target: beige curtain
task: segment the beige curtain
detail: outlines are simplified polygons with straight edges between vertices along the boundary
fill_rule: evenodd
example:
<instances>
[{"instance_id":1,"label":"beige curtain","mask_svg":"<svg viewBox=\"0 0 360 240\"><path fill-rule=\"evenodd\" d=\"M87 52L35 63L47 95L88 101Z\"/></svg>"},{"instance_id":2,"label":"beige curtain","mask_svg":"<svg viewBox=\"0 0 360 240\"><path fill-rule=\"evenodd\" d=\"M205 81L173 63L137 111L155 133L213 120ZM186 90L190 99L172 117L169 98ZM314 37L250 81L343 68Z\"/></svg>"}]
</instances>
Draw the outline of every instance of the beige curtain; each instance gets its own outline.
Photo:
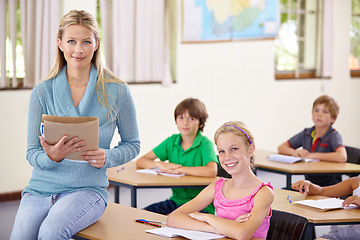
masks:
<instances>
[{"instance_id":1,"label":"beige curtain","mask_svg":"<svg viewBox=\"0 0 360 240\"><path fill-rule=\"evenodd\" d=\"M21 25L22 41L25 65L25 70L24 87L32 87L47 76L54 62L57 37L57 31L60 18L59 10L60 6L60 0L20 0L21 20Z\"/></svg>"},{"instance_id":2,"label":"beige curtain","mask_svg":"<svg viewBox=\"0 0 360 240\"><path fill-rule=\"evenodd\" d=\"M118 0L114 1L108 0L100 0L101 24L103 31L103 47L105 54L105 59L107 64L112 71L122 79L129 83L143 82L161 82L165 85L172 84L172 78L170 70L170 47L168 33L169 35L169 26L166 20L168 16L165 4L165 0Z\"/></svg>"},{"instance_id":3,"label":"beige curtain","mask_svg":"<svg viewBox=\"0 0 360 240\"><path fill-rule=\"evenodd\" d=\"M59 20L59 4L60 0L54 0L50 1L44 0L20 0L18 6L18 1L12 0L0 0L0 57L1 69L0 88L14 88L18 87L17 64L16 48L18 19L16 14L20 7L20 16L21 39L23 50L25 73L24 82L24 87L29 88L33 87L36 83L46 77L54 61L56 45L56 37ZM14 71L12 79L6 79L6 66L11 66ZM6 40L10 43L7 50L11 56L10 60L6 58ZM7 20L6 7L8 5L9 18ZM6 24L9 23L9 30L7 33Z\"/></svg>"}]
</instances>

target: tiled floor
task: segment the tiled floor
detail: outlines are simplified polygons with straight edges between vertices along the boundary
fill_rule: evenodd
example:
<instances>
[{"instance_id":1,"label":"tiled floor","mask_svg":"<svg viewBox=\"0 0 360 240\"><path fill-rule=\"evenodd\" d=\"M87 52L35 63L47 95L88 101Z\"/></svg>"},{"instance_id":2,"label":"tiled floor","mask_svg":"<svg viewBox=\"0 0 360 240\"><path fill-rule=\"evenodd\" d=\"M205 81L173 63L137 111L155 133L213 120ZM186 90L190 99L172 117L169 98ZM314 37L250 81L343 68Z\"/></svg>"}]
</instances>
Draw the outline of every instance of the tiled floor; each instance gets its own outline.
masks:
<instances>
[{"instance_id":1,"label":"tiled floor","mask_svg":"<svg viewBox=\"0 0 360 240\"><path fill-rule=\"evenodd\" d=\"M0 202L0 240L8 240L11 233L12 227L19 203L19 201L10 201L6 202ZM139 189L138 192L138 208L143 208L152 203L167 199L171 194L171 189ZM281 188L285 186L285 176L261 171L258 171L259 178L265 182L271 182L275 188ZM120 203L125 205L130 206L130 189L121 187L120 190ZM110 197L109 201L113 202L114 200L113 188L109 188ZM293 181L295 181L302 178L302 176L293 177ZM324 228L323 232L327 232L328 230Z\"/></svg>"}]
</instances>

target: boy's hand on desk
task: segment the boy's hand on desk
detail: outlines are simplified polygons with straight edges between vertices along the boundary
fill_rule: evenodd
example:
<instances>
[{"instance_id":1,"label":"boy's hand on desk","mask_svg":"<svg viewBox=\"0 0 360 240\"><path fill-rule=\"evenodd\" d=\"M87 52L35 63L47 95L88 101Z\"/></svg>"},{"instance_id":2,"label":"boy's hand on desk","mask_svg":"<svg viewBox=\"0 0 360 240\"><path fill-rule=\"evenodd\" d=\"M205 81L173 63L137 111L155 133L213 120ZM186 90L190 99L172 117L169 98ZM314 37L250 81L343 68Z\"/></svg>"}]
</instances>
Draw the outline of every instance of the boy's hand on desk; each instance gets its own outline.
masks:
<instances>
[{"instance_id":1,"label":"boy's hand on desk","mask_svg":"<svg viewBox=\"0 0 360 240\"><path fill-rule=\"evenodd\" d=\"M157 167L161 169L159 170L166 172L171 173L174 172L172 171L181 167L181 165L172 163L169 163L160 161L157 163Z\"/></svg>"},{"instance_id":2,"label":"boy's hand on desk","mask_svg":"<svg viewBox=\"0 0 360 240\"><path fill-rule=\"evenodd\" d=\"M308 151L304 149L298 149L300 150L296 150L293 155L293 156L303 158L308 158L309 154L310 154L309 151Z\"/></svg>"},{"instance_id":3,"label":"boy's hand on desk","mask_svg":"<svg viewBox=\"0 0 360 240\"><path fill-rule=\"evenodd\" d=\"M355 196L351 196L345 199L342 205L344 206L342 207L348 207L350 204L354 204L358 206L359 208L360 206L360 197L356 195Z\"/></svg>"}]
</instances>

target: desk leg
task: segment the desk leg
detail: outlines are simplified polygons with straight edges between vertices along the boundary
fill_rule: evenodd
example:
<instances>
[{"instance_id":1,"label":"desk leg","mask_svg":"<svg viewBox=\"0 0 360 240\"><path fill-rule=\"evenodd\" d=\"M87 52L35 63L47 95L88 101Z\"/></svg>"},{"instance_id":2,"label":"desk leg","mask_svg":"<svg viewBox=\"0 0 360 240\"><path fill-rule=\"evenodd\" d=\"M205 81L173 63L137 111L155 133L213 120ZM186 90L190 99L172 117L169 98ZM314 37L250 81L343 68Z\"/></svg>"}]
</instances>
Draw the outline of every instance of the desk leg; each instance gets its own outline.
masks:
<instances>
[{"instance_id":1,"label":"desk leg","mask_svg":"<svg viewBox=\"0 0 360 240\"><path fill-rule=\"evenodd\" d=\"M131 186L131 206L135 208L137 208L137 188L133 186Z\"/></svg>"},{"instance_id":2,"label":"desk leg","mask_svg":"<svg viewBox=\"0 0 360 240\"><path fill-rule=\"evenodd\" d=\"M288 173L286 175L286 188L287 190L291 190L291 187L292 175Z\"/></svg>"},{"instance_id":3,"label":"desk leg","mask_svg":"<svg viewBox=\"0 0 360 240\"><path fill-rule=\"evenodd\" d=\"M120 195L119 190L119 186L118 185L114 185L114 201L115 203L119 203L119 193Z\"/></svg>"},{"instance_id":4,"label":"desk leg","mask_svg":"<svg viewBox=\"0 0 360 240\"><path fill-rule=\"evenodd\" d=\"M303 232L302 239L306 240L309 239L315 239L315 237L314 224L308 222L305 227L304 231Z\"/></svg>"}]
</instances>

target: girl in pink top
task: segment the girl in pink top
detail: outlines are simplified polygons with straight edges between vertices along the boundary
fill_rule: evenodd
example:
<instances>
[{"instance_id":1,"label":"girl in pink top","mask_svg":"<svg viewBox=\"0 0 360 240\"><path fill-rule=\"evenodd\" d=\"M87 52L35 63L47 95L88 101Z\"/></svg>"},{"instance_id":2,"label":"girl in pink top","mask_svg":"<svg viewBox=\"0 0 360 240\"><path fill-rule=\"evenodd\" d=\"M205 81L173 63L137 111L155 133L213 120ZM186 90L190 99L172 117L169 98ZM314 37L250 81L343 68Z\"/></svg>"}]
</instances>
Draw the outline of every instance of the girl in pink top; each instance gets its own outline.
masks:
<instances>
[{"instance_id":1,"label":"girl in pink top","mask_svg":"<svg viewBox=\"0 0 360 240\"><path fill-rule=\"evenodd\" d=\"M269 183L265 184L253 173L255 146L253 136L243 123L238 121L234 122L228 122L223 125L216 131L214 139L217 146L220 165L233 177L230 179L221 179L211 184L202 191L194 199L183 205L169 215L167 222L167 226L192 230L196 230L217 233L236 239L266 239L271 213L271 204L274 198L273 194L272 187ZM209 214L197 212L213 202L216 209L216 216Z\"/></svg>"}]
</instances>

